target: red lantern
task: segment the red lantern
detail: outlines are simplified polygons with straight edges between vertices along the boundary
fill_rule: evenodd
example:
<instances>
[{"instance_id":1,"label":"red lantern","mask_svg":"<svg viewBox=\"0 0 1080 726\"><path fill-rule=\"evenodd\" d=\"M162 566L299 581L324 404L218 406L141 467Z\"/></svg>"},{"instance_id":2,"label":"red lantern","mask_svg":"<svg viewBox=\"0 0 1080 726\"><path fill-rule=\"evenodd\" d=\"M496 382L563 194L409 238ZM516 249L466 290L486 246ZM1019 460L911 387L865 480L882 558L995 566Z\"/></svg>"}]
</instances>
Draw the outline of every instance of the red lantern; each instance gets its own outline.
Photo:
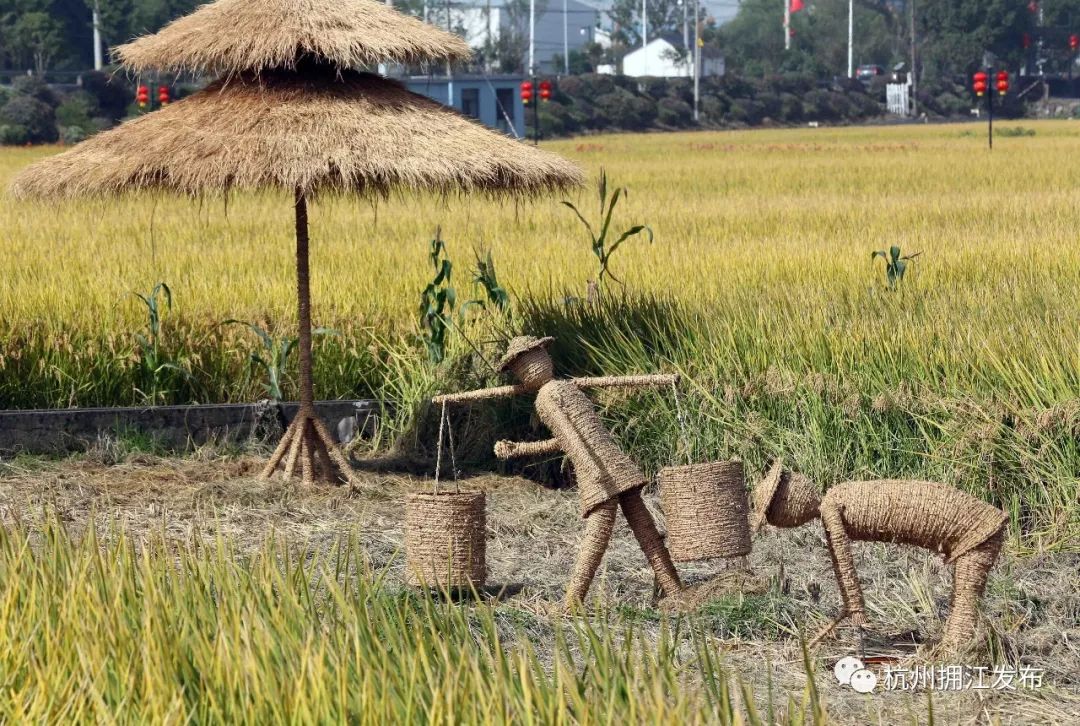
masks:
<instances>
[{"instance_id":1,"label":"red lantern","mask_svg":"<svg viewBox=\"0 0 1080 726\"><path fill-rule=\"evenodd\" d=\"M1009 91L1009 75L1007 71L1001 70L996 75L996 87L999 94L1003 96Z\"/></svg>"},{"instance_id":2,"label":"red lantern","mask_svg":"<svg viewBox=\"0 0 1080 726\"><path fill-rule=\"evenodd\" d=\"M527 105L532 101L533 95L533 85L531 81L522 81L520 88L521 98L524 104Z\"/></svg>"},{"instance_id":3,"label":"red lantern","mask_svg":"<svg viewBox=\"0 0 1080 726\"><path fill-rule=\"evenodd\" d=\"M1069 37L1069 47L1071 51L1076 52L1080 47L1080 35L1076 34L1071 34Z\"/></svg>"},{"instance_id":4,"label":"red lantern","mask_svg":"<svg viewBox=\"0 0 1080 726\"><path fill-rule=\"evenodd\" d=\"M164 106L169 104L171 99L170 98L169 88L163 85L159 87L158 92L158 98L161 105Z\"/></svg>"},{"instance_id":5,"label":"red lantern","mask_svg":"<svg viewBox=\"0 0 1080 726\"><path fill-rule=\"evenodd\" d=\"M542 101L546 102L550 101L552 94L552 85L550 81L546 80L540 82L539 86L540 92L540 97Z\"/></svg>"},{"instance_id":6,"label":"red lantern","mask_svg":"<svg viewBox=\"0 0 1080 726\"><path fill-rule=\"evenodd\" d=\"M1025 32L1022 36L1022 47L1025 49L1029 49L1031 45L1031 38L1030 34Z\"/></svg>"},{"instance_id":7,"label":"red lantern","mask_svg":"<svg viewBox=\"0 0 1080 726\"><path fill-rule=\"evenodd\" d=\"M981 97L986 92L988 85L988 74L982 71L976 72L973 77L973 89L977 96Z\"/></svg>"},{"instance_id":8,"label":"red lantern","mask_svg":"<svg viewBox=\"0 0 1080 726\"><path fill-rule=\"evenodd\" d=\"M149 88L145 85L139 85L137 91L137 95L136 100L140 108L144 109L147 108L150 99L149 94Z\"/></svg>"}]
</instances>

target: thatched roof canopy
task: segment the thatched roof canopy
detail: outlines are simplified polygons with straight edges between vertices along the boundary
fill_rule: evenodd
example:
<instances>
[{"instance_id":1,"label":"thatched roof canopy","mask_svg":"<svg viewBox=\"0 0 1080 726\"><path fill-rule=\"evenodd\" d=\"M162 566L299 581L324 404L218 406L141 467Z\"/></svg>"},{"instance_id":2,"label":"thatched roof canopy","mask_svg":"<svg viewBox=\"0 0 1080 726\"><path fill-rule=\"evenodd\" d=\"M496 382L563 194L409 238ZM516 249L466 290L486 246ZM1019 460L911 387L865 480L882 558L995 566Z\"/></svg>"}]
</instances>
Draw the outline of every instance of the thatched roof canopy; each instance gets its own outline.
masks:
<instances>
[{"instance_id":1,"label":"thatched roof canopy","mask_svg":"<svg viewBox=\"0 0 1080 726\"><path fill-rule=\"evenodd\" d=\"M402 189L441 192L473 191L527 195L581 184L582 172L568 161L495 132L427 98L408 91L398 83L369 73L323 71L320 75L281 71L220 81L186 99L95 136L68 151L32 165L15 179L12 189L16 196L58 199L121 194L129 191L162 190L194 195L271 187L315 193L348 192L379 195Z\"/></svg>"},{"instance_id":2,"label":"thatched roof canopy","mask_svg":"<svg viewBox=\"0 0 1080 726\"><path fill-rule=\"evenodd\" d=\"M306 59L330 64L339 68L358 70L384 62L413 64L469 58L471 51L463 39L399 12L375 0L217 0L169 24L156 34L145 36L115 49L114 55L125 67L139 72L152 70L230 75L243 72L294 67L297 62Z\"/></svg>"}]
</instances>

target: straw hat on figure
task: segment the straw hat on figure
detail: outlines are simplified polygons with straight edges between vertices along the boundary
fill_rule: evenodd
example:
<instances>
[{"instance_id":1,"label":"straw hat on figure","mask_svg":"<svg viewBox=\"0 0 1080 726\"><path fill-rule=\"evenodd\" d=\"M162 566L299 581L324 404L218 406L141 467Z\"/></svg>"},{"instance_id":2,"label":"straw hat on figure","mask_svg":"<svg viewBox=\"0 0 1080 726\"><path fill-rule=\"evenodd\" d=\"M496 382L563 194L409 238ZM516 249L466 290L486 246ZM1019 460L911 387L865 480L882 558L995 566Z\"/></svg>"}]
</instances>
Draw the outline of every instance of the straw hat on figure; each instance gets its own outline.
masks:
<instances>
[{"instance_id":1,"label":"straw hat on figure","mask_svg":"<svg viewBox=\"0 0 1080 726\"><path fill-rule=\"evenodd\" d=\"M499 372L510 371L519 382L515 385L436 397L434 403L455 403L536 393L535 407L538 417L551 431L554 437L546 441L523 443L500 441L495 445L495 454L502 459L561 453L569 458L575 470L586 531L566 596L566 607L573 607L583 601L610 541L618 507L622 510L664 593L669 596L681 590L681 584L662 536L640 496L646 480L641 470L619 447L598 416L592 403L583 391L588 389L674 385L678 377L671 375L657 375L587 378L560 380L554 378L552 360L547 350L553 339L524 336L513 339L499 365Z\"/></svg>"},{"instance_id":2,"label":"straw hat on figure","mask_svg":"<svg viewBox=\"0 0 1080 726\"><path fill-rule=\"evenodd\" d=\"M887 542L914 545L944 554L946 563L955 565L953 590L949 614L938 649L943 652L960 651L975 635L979 612L978 607L990 571L1000 551L1007 519L1006 513L955 488L943 484L919 481L869 481L844 483L831 488L820 500L811 482L806 477L786 471L778 461L755 490L755 512L753 526L756 532L766 523L781 528L799 527L817 518L821 518L844 606L839 616L813 640L814 645L846 619L859 628L867 626L864 601L850 545L851 540Z\"/></svg>"}]
</instances>

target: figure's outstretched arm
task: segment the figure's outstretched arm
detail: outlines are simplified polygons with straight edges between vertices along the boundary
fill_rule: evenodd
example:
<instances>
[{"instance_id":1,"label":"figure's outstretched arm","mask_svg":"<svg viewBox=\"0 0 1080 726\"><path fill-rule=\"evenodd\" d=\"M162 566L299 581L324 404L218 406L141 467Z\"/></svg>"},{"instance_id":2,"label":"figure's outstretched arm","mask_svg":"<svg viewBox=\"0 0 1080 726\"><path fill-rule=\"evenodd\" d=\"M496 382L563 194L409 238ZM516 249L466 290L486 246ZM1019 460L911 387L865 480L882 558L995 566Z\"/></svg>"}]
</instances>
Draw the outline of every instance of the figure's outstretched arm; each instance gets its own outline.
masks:
<instances>
[{"instance_id":1,"label":"figure's outstretched arm","mask_svg":"<svg viewBox=\"0 0 1080 726\"><path fill-rule=\"evenodd\" d=\"M504 460L529 456L537 456L563 452L556 438L534 442L515 442L504 440L497 441L493 450L497 457Z\"/></svg>"},{"instance_id":2,"label":"figure's outstretched arm","mask_svg":"<svg viewBox=\"0 0 1080 726\"><path fill-rule=\"evenodd\" d=\"M652 374L649 375L592 377L576 378L572 379L575 385L583 389L614 388L638 388L677 385L680 379L677 374Z\"/></svg>"},{"instance_id":3,"label":"figure's outstretched arm","mask_svg":"<svg viewBox=\"0 0 1080 726\"><path fill-rule=\"evenodd\" d=\"M514 385L504 386L465 392L439 395L432 398L432 402L437 405L447 403L451 404L510 397L528 392L525 386L518 384Z\"/></svg>"},{"instance_id":4,"label":"figure's outstretched arm","mask_svg":"<svg viewBox=\"0 0 1080 726\"><path fill-rule=\"evenodd\" d=\"M844 610L840 617L849 616L853 625L865 626L867 622L863 597L850 545L850 541L845 528L842 516L842 509L837 503L829 501L827 497L820 507L820 513L827 537L829 549L834 569L844 604Z\"/></svg>"}]
</instances>

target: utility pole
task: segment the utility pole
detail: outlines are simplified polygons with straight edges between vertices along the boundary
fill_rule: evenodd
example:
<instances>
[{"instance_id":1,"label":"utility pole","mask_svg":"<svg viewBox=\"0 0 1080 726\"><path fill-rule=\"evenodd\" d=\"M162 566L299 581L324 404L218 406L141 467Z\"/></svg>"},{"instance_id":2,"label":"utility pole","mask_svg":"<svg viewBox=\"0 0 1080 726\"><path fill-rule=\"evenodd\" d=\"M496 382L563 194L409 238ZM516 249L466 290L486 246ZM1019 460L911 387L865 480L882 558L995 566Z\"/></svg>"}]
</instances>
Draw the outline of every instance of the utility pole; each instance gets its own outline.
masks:
<instances>
[{"instance_id":1,"label":"utility pole","mask_svg":"<svg viewBox=\"0 0 1080 726\"><path fill-rule=\"evenodd\" d=\"M784 36L784 47L785 51L790 50L791 46L791 40L790 25L791 19L790 4L791 0L783 0L784 4L783 26Z\"/></svg>"},{"instance_id":2,"label":"utility pole","mask_svg":"<svg viewBox=\"0 0 1080 726\"><path fill-rule=\"evenodd\" d=\"M915 0L908 0L910 11L909 21L910 25L909 31L910 37L910 52L911 56L910 73L911 103L911 110L913 118L918 116L917 105L917 70L915 20Z\"/></svg>"},{"instance_id":3,"label":"utility pole","mask_svg":"<svg viewBox=\"0 0 1080 726\"><path fill-rule=\"evenodd\" d=\"M642 14L641 23L642 45L643 50L647 44L647 0L642 0ZM643 53L643 68L647 74L648 69L647 66L648 61L647 54Z\"/></svg>"},{"instance_id":4,"label":"utility pole","mask_svg":"<svg viewBox=\"0 0 1080 726\"><path fill-rule=\"evenodd\" d=\"M384 63L379 63L378 67L378 71L379 75L386 76L388 71L388 64ZM386 6L392 8L393 6L393 0L385 0Z\"/></svg>"},{"instance_id":5,"label":"utility pole","mask_svg":"<svg viewBox=\"0 0 1080 726\"><path fill-rule=\"evenodd\" d=\"M99 2L96 0L93 4L92 16L93 34L94 51L93 55L94 59L94 68L98 71L102 70L104 66L103 60L102 43L100 28L100 15Z\"/></svg>"},{"instance_id":6,"label":"utility pole","mask_svg":"<svg viewBox=\"0 0 1080 726\"><path fill-rule=\"evenodd\" d=\"M688 20L689 12L689 0L680 0L680 4L682 5L683 13L683 40L684 46L688 51L690 47L689 40L689 24Z\"/></svg>"},{"instance_id":7,"label":"utility pole","mask_svg":"<svg viewBox=\"0 0 1080 726\"><path fill-rule=\"evenodd\" d=\"M854 0L849 0L848 29L848 70L847 72L848 78L854 77L854 57L853 50L854 28Z\"/></svg>"},{"instance_id":8,"label":"utility pole","mask_svg":"<svg viewBox=\"0 0 1080 726\"><path fill-rule=\"evenodd\" d=\"M448 106L455 107L454 98L454 88L451 63L448 61L446 66L447 78L448 100ZM450 0L446 0L446 29L448 33L452 33L451 7ZM387 0L388 5L391 0Z\"/></svg>"},{"instance_id":9,"label":"utility pole","mask_svg":"<svg viewBox=\"0 0 1080 726\"><path fill-rule=\"evenodd\" d=\"M564 73L568 76L570 72L569 63L568 28L568 15L567 0L563 0L563 29L564 51Z\"/></svg>"},{"instance_id":10,"label":"utility pole","mask_svg":"<svg viewBox=\"0 0 1080 726\"><path fill-rule=\"evenodd\" d=\"M527 75L531 76L535 76L535 0L530 0L529 7L529 42Z\"/></svg>"},{"instance_id":11,"label":"utility pole","mask_svg":"<svg viewBox=\"0 0 1080 726\"><path fill-rule=\"evenodd\" d=\"M533 112L534 120L534 146L538 146L540 132L539 125L538 107L540 102L538 85L536 75L535 52L535 0L530 0L529 9L529 49L527 75L530 77L533 91L533 98L531 99L534 106Z\"/></svg>"},{"instance_id":12,"label":"utility pole","mask_svg":"<svg viewBox=\"0 0 1080 726\"><path fill-rule=\"evenodd\" d=\"M693 50L694 68L694 81L693 85L694 105L694 121L699 123L700 83L700 69L701 65L700 61L701 43L699 12L699 0L694 0L694 46Z\"/></svg>"}]
</instances>

